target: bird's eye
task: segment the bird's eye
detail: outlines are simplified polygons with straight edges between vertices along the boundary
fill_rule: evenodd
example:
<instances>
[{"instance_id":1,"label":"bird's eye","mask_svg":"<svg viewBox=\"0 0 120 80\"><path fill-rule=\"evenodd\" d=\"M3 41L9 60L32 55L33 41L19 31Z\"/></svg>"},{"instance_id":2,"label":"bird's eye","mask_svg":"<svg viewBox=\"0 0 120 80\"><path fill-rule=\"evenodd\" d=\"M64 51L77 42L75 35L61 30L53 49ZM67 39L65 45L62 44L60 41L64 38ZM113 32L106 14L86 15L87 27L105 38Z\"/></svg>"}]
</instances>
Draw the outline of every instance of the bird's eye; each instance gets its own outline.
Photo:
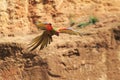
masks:
<instances>
[{"instance_id":1,"label":"bird's eye","mask_svg":"<svg viewBox=\"0 0 120 80\"><path fill-rule=\"evenodd\" d=\"M49 23L50 26L53 24Z\"/></svg>"}]
</instances>

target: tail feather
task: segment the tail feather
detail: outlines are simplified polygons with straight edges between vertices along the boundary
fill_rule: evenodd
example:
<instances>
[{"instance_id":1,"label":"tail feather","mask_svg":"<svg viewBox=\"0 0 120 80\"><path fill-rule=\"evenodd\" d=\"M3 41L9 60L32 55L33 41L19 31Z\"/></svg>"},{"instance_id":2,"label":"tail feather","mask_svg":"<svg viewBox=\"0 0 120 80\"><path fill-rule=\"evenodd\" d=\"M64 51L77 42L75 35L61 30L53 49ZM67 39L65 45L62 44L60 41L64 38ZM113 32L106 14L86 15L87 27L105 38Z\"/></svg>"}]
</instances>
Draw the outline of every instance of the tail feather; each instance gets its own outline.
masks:
<instances>
[{"instance_id":1,"label":"tail feather","mask_svg":"<svg viewBox=\"0 0 120 80\"><path fill-rule=\"evenodd\" d=\"M38 47L42 42L43 40L42 36L38 36L39 40L36 40L34 44L30 46L33 48L29 51L32 51Z\"/></svg>"},{"instance_id":2,"label":"tail feather","mask_svg":"<svg viewBox=\"0 0 120 80\"><path fill-rule=\"evenodd\" d=\"M43 34L34 38L29 45L31 45L27 48L31 48L30 51L32 51L38 47L39 46L40 46L40 50L44 48L44 47L48 47L46 46L52 42L52 35L49 35L46 30L45 32L44 30Z\"/></svg>"},{"instance_id":3,"label":"tail feather","mask_svg":"<svg viewBox=\"0 0 120 80\"><path fill-rule=\"evenodd\" d=\"M38 47L42 42L44 38L43 39L43 35L44 33L41 35L36 37L31 41L30 45L31 46L27 48L31 48L30 51L32 51Z\"/></svg>"},{"instance_id":4,"label":"tail feather","mask_svg":"<svg viewBox=\"0 0 120 80\"><path fill-rule=\"evenodd\" d=\"M46 46L47 46L48 41L48 37L45 37L47 38L43 40L41 44L40 49L41 50Z\"/></svg>"},{"instance_id":5,"label":"tail feather","mask_svg":"<svg viewBox=\"0 0 120 80\"><path fill-rule=\"evenodd\" d=\"M40 38L42 36L38 36L34 38L29 44L29 45L33 46L32 45L36 44L36 43Z\"/></svg>"}]
</instances>

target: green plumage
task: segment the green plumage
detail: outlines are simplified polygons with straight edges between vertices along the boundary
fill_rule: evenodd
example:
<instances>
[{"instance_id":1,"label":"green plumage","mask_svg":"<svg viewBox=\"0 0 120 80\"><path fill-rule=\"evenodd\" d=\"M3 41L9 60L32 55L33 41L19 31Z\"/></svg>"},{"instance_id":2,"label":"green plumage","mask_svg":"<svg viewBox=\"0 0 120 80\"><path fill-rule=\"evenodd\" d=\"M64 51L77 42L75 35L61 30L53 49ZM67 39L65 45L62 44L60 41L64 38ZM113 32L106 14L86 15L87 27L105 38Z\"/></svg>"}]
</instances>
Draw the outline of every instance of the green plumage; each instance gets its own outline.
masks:
<instances>
[{"instance_id":1,"label":"green plumage","mask_svg":"<svg viewBox=\"0 0 120 80\"><path fill-rule=\"evenodd\" d=\"M76 26L82 28L87 26L91 24L96 24L96 22L100 21L95 17L90 17L89 21L87 22L80 23Z\"/></svg>"}]
</instances>

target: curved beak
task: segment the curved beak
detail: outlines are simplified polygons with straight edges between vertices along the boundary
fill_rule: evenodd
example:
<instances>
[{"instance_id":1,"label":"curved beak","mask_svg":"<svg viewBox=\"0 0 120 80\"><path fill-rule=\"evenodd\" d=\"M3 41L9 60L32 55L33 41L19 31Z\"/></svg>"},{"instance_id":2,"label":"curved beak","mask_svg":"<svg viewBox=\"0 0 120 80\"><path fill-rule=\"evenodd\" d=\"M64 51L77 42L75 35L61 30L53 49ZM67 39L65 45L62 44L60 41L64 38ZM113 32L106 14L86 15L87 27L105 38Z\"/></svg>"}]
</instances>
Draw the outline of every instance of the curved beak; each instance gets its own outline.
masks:
<instances>
[{"instance_id":1,"label":"curved beak","mask_svg":"<svg viewBox=\"0 0 120 80\"><path fill-rule=\"evenodd\" d=\"M59 36L59 32L55 32L57 33L54 35Z\"/></svg>"}]
</instances>

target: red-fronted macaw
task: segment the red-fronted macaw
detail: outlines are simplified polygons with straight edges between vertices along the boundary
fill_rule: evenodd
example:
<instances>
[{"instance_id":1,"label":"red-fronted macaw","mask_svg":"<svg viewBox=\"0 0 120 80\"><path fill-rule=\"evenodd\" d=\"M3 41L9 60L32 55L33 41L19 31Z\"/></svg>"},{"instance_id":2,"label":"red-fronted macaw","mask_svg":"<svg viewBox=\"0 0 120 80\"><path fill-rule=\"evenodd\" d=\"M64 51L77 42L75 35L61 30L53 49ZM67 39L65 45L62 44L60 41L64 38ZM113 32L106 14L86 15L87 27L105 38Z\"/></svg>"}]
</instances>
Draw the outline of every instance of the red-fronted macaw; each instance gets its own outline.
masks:
<instances>
[{"instance_id":1,"label":"red-fronted macaw","mask_svg":"<svg viewBox=\"0 0 120 80\"><path fill-rule=\"evenodd\" d=\"M46 46L52 42L52 36L54 35L59 36L59 33L65 33L75 35L79 34L80 33L76 31L69 27L65 28L67 27L58 28L54 28L51 23L45 23L38 22L34 25L36 25L36 27L39 27L37 28L45 31L40 35L34 38L31 42L29 47L31 51L32 51L38 47L39 46L40 46L40 50L44 48L44 47L48 47Z\"/></svg>"}]
</instances>

